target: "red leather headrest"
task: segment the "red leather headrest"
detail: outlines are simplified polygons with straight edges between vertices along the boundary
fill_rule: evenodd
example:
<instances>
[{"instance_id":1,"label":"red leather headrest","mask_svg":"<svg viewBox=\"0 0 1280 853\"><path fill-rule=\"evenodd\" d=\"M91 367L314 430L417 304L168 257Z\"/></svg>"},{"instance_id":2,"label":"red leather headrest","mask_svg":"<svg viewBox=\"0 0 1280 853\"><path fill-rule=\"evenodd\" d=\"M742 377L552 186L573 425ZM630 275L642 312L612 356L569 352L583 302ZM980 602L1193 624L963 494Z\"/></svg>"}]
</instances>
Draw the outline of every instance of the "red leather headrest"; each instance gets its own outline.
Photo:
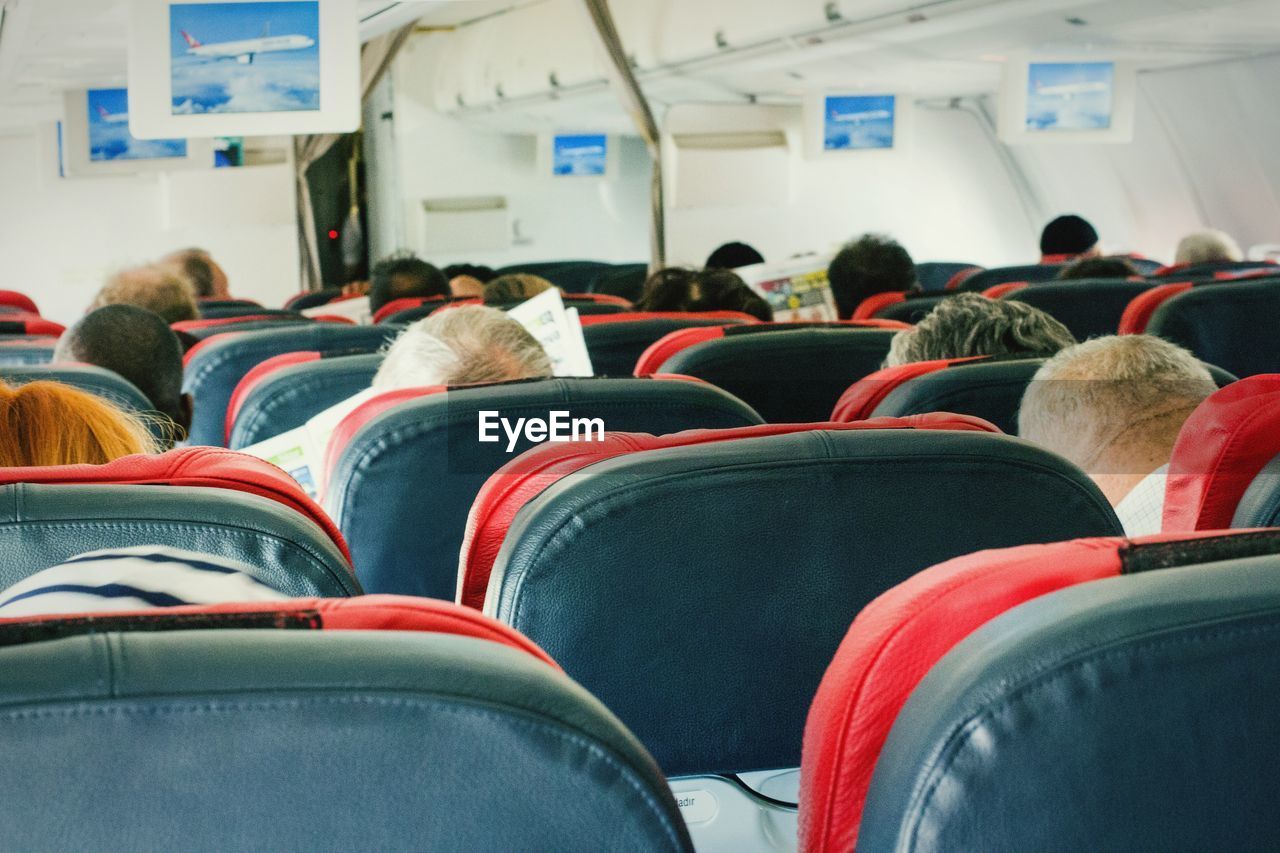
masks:
<instances>
[{"instance_id":1,"label":"red leather headrest","mask_svg":"<svg viewBox=\"0 0 1280 853\"><path fill-rule=\"evenodd\" d=\"M0 485L20 483L47 484L104 484L223 488L255 495L272 500L304 515L323 529L349 562L350 554L342 535L327 514L301 490L298 484L282 470L261 459L220 448L194 446L171 450L163 454L128 456L103 465L79 465L21 468L0 468Z\"/></svg>"},{"instance_id":2,"label":"red leather headrest","mask_svg":"<svg viewBox=\"0 0 1280 853\"><path fill-rule=\"evenodd\" d=\"M77 633L125 630L203 629L213 627L282 627L318 630L378 630L441 633L496 642L529 655L559 670L558 665L539 647L516 630L467 608L439 600L391 595L368 595L351 598L310 598L271 602L230 603L68 615L64 614L0 619L0 636L21 629L33 639Z\"/></svg>"},{"instance_id":3,"label":"red leather headrest","mask_svg":"<svg viewBox=\"0 0 1280 853\"><path fill-rule=\"evenodd\" d=\"M990 299L998 299L1007 294L1019 291L1028 287L1029 282L1008 282L995 285L982 291L982 295Z\"/></svg>"},{"instance_id":4,"label":"red leather headrest","mask_svg":"<svg viewBox=\"0 0 1280 853\"><path fill-rule=\"evenodd\" d=\"M252 390L264 379L271 374L286 367L321 360L322 354L317 351L299 351L279 355L268 359L252 368L240 381L234 389L228 405L225 423L225 443L229 445L234 424L244 401Z\"/></svg>"},{"instance_id":5,"label":"red leather headrest","mask_svg":"<svg viewBox=\"0 0 1280 853\"><path fill-rule=\"evenodd\" d=\"M855 309L851 318L857 320L874 318L879 311L891 305L898 304L906 301L906 293L899 291L888 291L874 294L862 300Z\"/></svg>"},{"instance_id":6,"label":"red leather headrest","mask_svg":"<svg viewBox=\"0 0 1280 853\"><path fill-rule=\"evenodd\" d=\"M373 324L380 323L390 316L401 311L414 309L426 304L443 304L451 300L442 296L433 296L429 297L409 297L397 299L383 305L373 316ZM475 304L480 304L480 300L465 300Z\"/></svg>"},{"instance_id":7,"label":"red leather headrest","mask_svg":"<svg viewBox=\"0 0 1280 853\"><path fill-rule=\"evenodd\" d=\"M385 392L364 402L348 414L339 424L330 438L326 451L323 465L324 477L323 482L327 484L331 474L342 452L361 428L385 412L404 402L433 394L443 393L448 390L445 385L398 389Z\"/></svg>"},{"instance_id":8,"label":"red leather headrest","mask_svg":"<svg viewBox=\"0 0 1280 853\"><path fill-rule=\"evenodd\" d=\"M556 481L589 465L628 453L819 430L907 429L1000 432L993 424L975 417L942 413L931 413L903 418L883 418L852 423L770 424L719 430L693 430L662 436L634 433L606 433L603 441L584 441L542 445L527 451L495 472L480 490L469 514L461 552L458 602L482 610L493 564L510 525L519 509Z\"/></svg>"},{"instance_id":9,"label":"red leather headrest","mask_svg":"<svg viewBox=\"0 0 1280 853\"><path fill-rule=\"evenodd\" d=\"M20 313L0 315L0 334L6 334L36 336L58 338L67 330L64 326L55 322L47 320L35 315Z\"/></svg>"},{"instance_id":10,"label":"red leather headrest","mask_svg":"<svg viewBox=\"0 0 1280 853\"><path fill-rule=\"evenodd\" d=\"M250 315L213 319L200 319L174 322L169 325L175 332L187 332L253 322L275 321L295 323L311 321L311 319L279 314L259 315Z\"/></svg>"},{"instance_id":11,"label":"red leather headrest","mask_svg":"<svg viewBox=\"0 0 1280 853\"><path fill-rule=\"evenodd\" d=\"M912 379L959 364L990 359L989 355L924 361L881 369L857 381L844 392L834 408L831 418L834 422L848 423L869 418L878 405L895 389Z\"/></svg>"},{"instance_id":12,"label":"red leather headrest","mask_svg":"<svg viewBox=\"0 0 1280 853\"><path fill-rule=\"evenodd\" d=\"M1140 334L1144 333L1151 318L1161 304L1171 298L1191 288L1192 283L1175 283L1154 287L1140 294L1128 303L1118 325L1118 334Z\"/></svg>"},{"instance_id":13,"label":"red leather headrest","mask_svg":"<svg viewBox=\"0 0 1280 853\"><path fill-rule=\"evenodd\" d=\"M0 290L0 305L5 305L18 308L36 317L40 317L40 312L37 306L31 298L21 292L10 290Z\"/></svg>"},{"instance_id":14,"label":"red leather headrest","mask_svg":"<svg viewBox=\"0 0 1280 853\"><path fill-rule=\"evenodd\" d=\"M984 271L984 267L974 266L957 271L947 282L944 289L949 291L959 289L968 278L979 272Z\"/></svg>"},{"instance_id":15,"label":"red leather headrest","mask_svg":"<svg viewBox=\"0 0 1280 853\"><path fill-rule=\"evenodd\" d=\"M1183 531L1228 528L1241 498L1261 469L1280 452L1280 374L1269 374L1242 379L1217 391L1197 407L1180 430L1171 458L1162 526L1165 531Z\"/></svg>"},{"instance_id":16,"label":"red leather headrest","mask_svg":"<svg viewBox=\"0 0 1280 853\"><path fill-rule=\"evenodd\" d=\"M1132 542L1118 536L978 552L929 568L876 598L856 617L820 684L808 716L803 741L800 804L800 848L808 853L851 850L855 848L864 801L875 765L893 723L913 690L938 660L980 626L1020 604L1059 589L1135 571L1172 565L1192 565L1230 556L1280 552L1280 533L1219 532L1146 537Z\"/></svg>"}]
</instances>

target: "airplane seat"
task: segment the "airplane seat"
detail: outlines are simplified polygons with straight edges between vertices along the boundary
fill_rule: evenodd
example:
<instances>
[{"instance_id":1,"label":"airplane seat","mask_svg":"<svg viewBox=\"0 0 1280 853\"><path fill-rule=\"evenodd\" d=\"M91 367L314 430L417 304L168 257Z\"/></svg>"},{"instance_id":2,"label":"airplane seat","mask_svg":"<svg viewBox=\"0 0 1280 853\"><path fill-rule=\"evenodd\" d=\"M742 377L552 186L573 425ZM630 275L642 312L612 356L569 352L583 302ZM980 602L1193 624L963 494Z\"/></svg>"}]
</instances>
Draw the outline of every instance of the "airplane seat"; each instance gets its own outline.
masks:
<instances>
[{"instance_id":1,"label":"airplane seat","mask_svg":"<svg viewBox=\"0 0 1280 853\"><path fill-rule=\"evenodd\" d=\"M1220 273L1249 273L1253 272L1280 273L1280 269L1274 261L1221 261L1196 264L1178 264L1161 267L1148 275L1157 278L1194 278L1214 276Z\"/></svg>"},{"instance_id":2,"label":"airplane seat","mask_svg":"<svg viewBox=\"0 0 1280 853\"><path fill-rule=\"evenodd\" d=\"M980 417L994 424L1008 435L1017 435L1017 417L1023 393L1045 359L1036 357L952 361L941 368L910 376L904 381L889 389L871 412L870 417L901 417L929 412L943 411Z\"/></svg>"},{"instance_id":3,"label":"airplane seat","mask_svg":"<svg viewBox=\"0 0 1280 853\"><path fill-rule=\"evenodd\" d=\"M990 432L992 426L962 418L965 430L869 428L866 424L765 427L761 436L644 449L595 462L543 488L516 512L491 570L484 611L527 635L628 724L666 772L678 797L708 804L688 819L699 849L761 849L761 836L783 838L795 832L795 774L808 702L855 614L880 593L934 563L985 548L1119 534L1119 523L1096 486L1080 471L1047 451ZM751 773L767 803L728 776Z\"/></svg>"},{"instance_id":4,"label":"airplane seat","mask_svg":"<svg viewBox=\"0 0 1280 853\"><path fill-rule=\"evenodd\" d=\"M331 352L310 352L289 353L267 360L250 371L237 386L228 409L226 429L227 446L236 451L304 425L312 417L369 387L382 361L381 353L339 350Z\"/></svg>"},{"instance_id":5,"label":"airplane seat","mask_svg":"<svg viewBox=\"0 0 1280 853\"><path fill-rule=\"evenodd\" d=\"M12 386L18 386L37 381L49 381L58 382L98 396L127 411L143 415L147 426L159 440L168 441L172 439L169 423L145 416L155 414L153 404L136 386L113 371L87 364L71 364L63 363L55 365L48 364L7 366L0 363L0 380Z\"/></svg>"},{"instance_id":6,"label":"airplane seat","mask_svg":"<svg viewBox=\"0 0 1280 853\"><path fill-rule=\"evenodd\" d=\"M851 383L875 371L885 359L894 329L862 327L857 323L806 324L759 324L683 330L656 342L637 364L637 371L688 375L708 381L750 404L769 424L825 421L841 394ZM671 353L660 365L654 365L649 352L666 352L675 334L683 341L699 341Z\"/></svg>"},{"instance_id":7,"label":"airplane seat","mask_svg":"<svg viewBox=\"0 0 1280 853\"><path fill-rule=\"evenodd\" d=\"M471 504L490 474L534 444L522 433L513 446L495 420L490 421L493 442L478 442L480 411L494 412L512 423L521 418L549 419L555 410L577 419L601 419L605 430L668 433L691 429L718 429L760 424L760 417L746 404L708 383L645 378L587 379L558 378L466 387L394 390L364 403L340 424L330 443L325 464L328 486L326 504L348 540L361 581L369 591L452 599L457 585L458 557Z\"/></svg>"},{"instance_id":8,"label":"airplane seat","mask_svg":"<svg viewBox=\"0 0 1280 853\"><path fill-rule=\"evenodd\" d=\"M52 361L57 339L43 335L0 335L0 365L11 366L47 364Z\"/></svg>"},{"instance_id":9,"label":"airplane seat","mask_svg":"<svg viewBox=\"0 0 1280 853\"><path fill-rule=\"evenodd\" d=\"M650 346L672 332L687 328L759 323L755 316L735 311L718 311L714 312L633 312L582 316L581 321L585 341L595 374L599 376L631 376L639 359Z\"/></svg>"},{"instance_id":10,"label":"airplane seat","mask_svg":"<svg viewBox=\"0 0 1280 853\"><path fill-rule=\"evenodd\" d=\"M1021 282L1036 283L1054 280L1067 263L1040 263L1035 264L988 268L975 273L967 277L953 289L960 291L980 293L993 286L1010 282Z\"/></svg>"},{"instance_id":11,"label":"airplane seat","mask_svg":"<svg viewBox=\"0 0 1280 853\"><path fill-rule=\"evenodd\" d=\"M1166 300L1156 308L1147 325L1147 331L1185 347L1204 361L1217 365L1240 377L1280 372L1280 344L1274 336L1274 324L1267 319L1280 317L1280 280L1261 280L1197 285Z\"/></svg>"},{"instance_id":12,"label":"airplane seat","mask_svg":"<svg viewBox=\"0 0 1280 853\"><path fill-rule=\"evenodd\" d=\"M35 302L27 295L17 291L0 289L0 306L11 307L35 317L41 317L39 309Z\"/></svg>"},{"instance_id":13,"label":"airplane seat","mask_svg":"<svg viewBox=\"0 0 1280 853\"><path fill-rule=\"evenodd\" d=\"M800 825L801 849L811 852L854 849L865 798L874 768L894 720L919 682L949 650L985 623L1024 602L1067 587L1148 570L1189 566L1244 556L1280 553L1280 530L1260 534L1220 532L1166 534L1131 540L1120 537L1087 539L977 552L926 569L881 595L857 615L823 677L806 720L801 776Z\"/></svg>"},{"instance_id":14,"label":"airplane seat","mask_svg":"<svg viewBox=\"0 0 1280 853\"><path fill-rule=\"evenodd\" d=\"M497 270L498 276L521 273L536 275L546 279L564 291L569 292L586 292L597 276L612 269L614 265L609 262L580 260L529 262L512 264Z\"/></svg>"},{"instance_id":15,"label":"airplane seat","mask_svg":"<svg viewBox=\"0 0 1280 853\"><path fill-rule=\"evenodd\" d=\"M296 310L264 308L256 304L231 302L207 303L202 301L199 305L200 318L204 320L238 318L266 319L277 318L306 319Z\"/></svg>"},{"instance_id":16,"label":"airplane seat","mask_svg":"<svg viewBox=\"0 0 1280 853\"><path fill-rule=\"evenodd\" d=\"M1160 305L1171 298L1192 288L1192 282L1180 282L1169 284L1158 284L1134 296L1122 312L1117 332L1119 334L1143 334L1147 332L1147 328L1153 315Z\"/></svg>"},{"instance_id":17,"label":"airplane seat","mask_svg":"<svg viewBox=\"0 0 1280 853\"><path fill-rule=\"evenodd\" d=\"M1280 375L1259 375L1240 380L1217 391L1201 403L1182 426L1175 443L1169 467L1162 527L1163 531L1185 531L1237 527L1235 520L1244 495L1256 481L1259 489L1250 499L1253 508L1266 492L1272 478L1259 476L1280 450Z\"/></svg>"},{"instance_id":18,"label":"airplane seat","mask_svg":"<svg viewBox=\"0 0 1280 853\"><path fill-rule=\"evenodd\" d=\"M286 310L300 311L328 304L339 299L343 296L343 287L330 287L312 291L304 291L289 298L283 306Z\"/></svg>"},{"instance_id":19,"label":"airplane seat","mask_svg":"<svg viewBox=\"0 0 1280 853\"><path fill-rule=\"evenodd\" d=\"M214 448L188 447L157 455L130 456L105 464L0 469L0 499L7 508L0 523L0 542L8 558L0 569L0 588L5 588L28 576L84 552L103 548L156 544L201 551L242 561L260 570L259 581L292 596L346 597L362 592L350 566L349 550L334 524L285 472L259 459Z\"/></svg>"},{"instance_id":20,"label":"airplane seat","mask_svg":"<svg viewBox=\"0 0 1280 853\"><path fill-rule=\"evenodd\" d=\"M916 362L880 369L852 384L841 396L833 410L830 421L846 423L867 419L888 394L913 378L955 365L988 359L990 356L973 356L953 359L941 359Z\"/></svg>"},{"instance_id":21,"label":"airplane seat","mask_svg":"<svg viewBox=\"0 0 1280 853\"><path fill-rule=\"evenodd\" d=\"M227 407L236 386L248 371L261 362L282 353L301 351L347 351L359 349L370 352L378 350L399 332L399 327L351 326L336 324L309 323L300 325L280 324L271 328L217 336L202 342L186 354L184 373L184 391L194 396L195 408L189 443L220 446L224 442Z\"/></svg>"},{"instance_id":22,"label":"airplane seat","mask_svg":"<svg viewBox=\"0 0 1280 853\"><path fill-rule=\"evenodd\" d=\"M616 264L607 269L599 271L586 288L586 292L605 294L621 297L634 303L640 299L643 294L643 288L649 272L647 263L637 263L633 264Z\"/></svg>"},{"instance_id":23,"label":"airplane seat","mask_svg":"<svg viewBox=\"0 0 1280 853\"><path fill-rule=\"evenodd\" d=\"M1280 559L1271 554L1097 580L1040 596L997 617L960 642L930 669L896 717L876 764L861 817L858 847L868 850L1010 850L1267 849L1280 830L1273 794L1280 775L1273 751L1259 745L1280 742L1280 677L1280 612Z\"/></svg>"},{"instance_id":24,"label":"airplane seat","mask_svg":"<svg viewBox=\"0 0 1280 853\"><path fill-rule=\"evenodd\" d=\"M1153 287L1150 282L1113 279L1086 279L1061 282L1041 283L1004 294L1001 298L1025 303L1041 310L1063 323L1077 340L1083 341L1093 337L1117 334L1126 308L1133 300Z\"/></svg>"},{"instance_id":25,"label":"airplane seat","mask_svg":"<svg viewBox=\"0 0 1280 853\"><path fill-rule=\"evenodd\" d=\"M0 337L6 338L12 336L58 338L66 331L66 327L58 323L44 319L38 316L22 314L0 315Z\"/></svg>"},{"instance_id":26,"label":"airplane seat","mask_svg":"<svg viewBox=\"0 0 1280 853\"><path fill-rule=\"evenodd\" d=\"M1007 295L1016 293L1030 286L1029 282L1016 281L994 285L981 292L981 295L989 299L999 299Z\"/></svg>"},{"instance_id":27,"label":"airplane seat","mask_svg":"<svg viewBox=\"0 0 1280 853\"><path fill-rule=\"evenodd\" d=\"M504 626L452 604L376 595L342 601L315 599L216 605L0 621L0 664L8 675L0 702L6 725L6 768L0 775L0 792L25 818L7 832L10 845L34 849L57 845L83 849L348 849L589 850L692 851L678 808L651 756L606 708L566 677L538 647Z\"/></svg>"},{"instance_id":28,"label":"airplane seat","mask_svg":"<svg viewBox=\"0 0 1280 853\"><path fill-rule=\"evenodd\" d=\"M378 325L385 322L398 323L405 323L425 317L438 308L448 304L482 304L480 299L472 298L458 299L442 296L431 296L427 297L406 297L393 300L385 304L373 314L373 322ZM402 313L407 313L405 318L398 317ZM415 309L427 309L422 312ZM406 312L413 312L412 317Z\"/></svg>"},{"instance_id":29,"label":"airplane seat","mask_svg":"<svg viewBox=\"0 0 1280 853\"><path fill-rule=\"evenodd\" d=\"M188 335L199 340L222 334L282 328L290 326L311 325L316 324L316 320L287 313L282 315L263 315L259 313L249 316L229 317L218 319L206 319L176 322L169 325L176 333Z\"/></svg>"},{"instance_id":30,"label":"airplane seat","mask_svg":"<svg viewBox=\"0 0 1280 853\"><path fill-rule=\"evenodd\" d=\"M919 262L915 266L917 280L922 290L929 292L944 291L949 281L959 273L970 270L978 271L983 268L975 264L962 262Z\"/></svg>"},{"instance_id":31,"label":"airplane seat","mask_svg":"<svg viewBox=\"0 0 1280 853\"><path fill-rule=\"evenodd\" d=\"M1147 258L1137 255L1127 255L1123 257L1130 265L1137 269L1139 275L1147 276L1151 276L1166 265L1159 261Z\"/></svg>"},{"instance_id":32,"label":"airplane seat","mask_svg":"<svg viewBox=\"0 0 1280 853\"><path fill-rule=\"evenodd\" d=\"M859 303L850 318L856 320L870 319L878 316L880 311L894 305L900 304L906 300L907 293L899 291L888 291L869 295Z\"/></svg>"},{"instance_id":33,"label":"airplane seat","mask_svg":"<svg viewBox=\"0 0 1280 853\"><path fill-rule=\"evenodd\" d=\"M960 270L953 274L947 281L943 290L950 291L959 290L967 279L973 275L986 269L985 267L977 266L972 267Z\"/></svg>"},{"instance_id":34,"label":"airplane seat","mask_svg":"<svg viewBox=\"0 0 1280 853\"><path fill-rule=\"evenodd\" d=\"M525 300L491 303L484 303L480 298L447 299L440 297L399 299L387 304L374 315L375 324L390 323L406 324L425 318L438 310L465 305L484 305L505 311L522 304ZM562 295L567 308L575 308L581 316L624 313L634 311L630 303L623 299L605 294L575 293L566 293Z\"/></svg>"},{"instance_id":35,"label":"airplane seat","mask_svg":"<svg viewBox=\"0 0 1280 853\"><path fill-rule=\"evenodd\" d=\"M901 322L914 325L924 318L944 299L953 294L949 292L942 293L930 292L911 292L903 295L903 299L888 301L875 309L874 318Z\"/></svg>"}]
</instances>

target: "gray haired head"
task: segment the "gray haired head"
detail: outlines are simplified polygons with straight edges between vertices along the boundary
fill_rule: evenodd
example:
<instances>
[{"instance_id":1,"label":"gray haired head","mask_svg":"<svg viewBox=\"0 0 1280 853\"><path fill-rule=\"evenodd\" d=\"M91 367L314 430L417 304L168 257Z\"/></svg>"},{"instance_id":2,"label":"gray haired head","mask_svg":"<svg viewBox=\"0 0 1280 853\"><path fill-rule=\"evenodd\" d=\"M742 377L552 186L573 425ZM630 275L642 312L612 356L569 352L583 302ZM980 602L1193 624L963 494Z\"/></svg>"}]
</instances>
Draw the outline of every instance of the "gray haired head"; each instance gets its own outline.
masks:
<instances>
[{"instance_id":1,"label":"gray haired head","mask_svg":"<svg viewBox=\"0 0 1280 853\"><path fill-rule=\"evenodd\" d=\"M901 331L893 339L884 365L890 367L929 360L980 356L1021 356L1050 355L1076 343L1066 326L1044 312L1027 304L1010 300L994 300L975 294L960 294L943 299L914 329Z\"/></svg>"}]
</instances>

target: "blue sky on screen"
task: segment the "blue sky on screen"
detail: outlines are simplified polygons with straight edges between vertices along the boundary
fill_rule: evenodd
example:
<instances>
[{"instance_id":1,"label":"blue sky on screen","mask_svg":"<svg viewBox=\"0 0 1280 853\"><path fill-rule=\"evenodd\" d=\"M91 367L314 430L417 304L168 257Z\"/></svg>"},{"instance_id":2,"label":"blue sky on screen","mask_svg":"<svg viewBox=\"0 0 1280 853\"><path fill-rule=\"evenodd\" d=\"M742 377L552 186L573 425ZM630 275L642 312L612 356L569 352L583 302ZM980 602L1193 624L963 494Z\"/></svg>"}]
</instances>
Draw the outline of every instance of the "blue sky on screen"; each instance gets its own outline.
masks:
<instances>
[{"instance_id":1,"label":"blue sky on screen","mask_svg":"<svg viewBox=\"0 0 1280 853\"><path fill-rule=\"evenodd\" d=\"M895 97L891 95L852 95L848 96L829 96L824 99L823 140L825 150L855 150L892 148L894 144Z\"/></svg>"},{"instance_id":2,"label":"blue sky on screen","mask_svg":"<svg viewBox=\"0 0 1280 853\"><path fill-rule=\"evenodd\" d=\"M556 135L553 144L553 173L557 175L605 175L607 167L607 136L598 134Z\"/></svg>"},{"instance_id":3,"label":"blue sky on screen","mask_svg":"<svg viewBox=\"0 0 1280 853\"><path fill-rule=\"evenodd\" d=\"M1055 63L1031 63L1028 68L1026 129L1032 131L1075 130L1105 130L1111 127L1114 97L1115 65L1111 62L1089 62L1071 63L1059 62Z\"/></svg>"},{"instance_id":4,"label":"blue sky on screen","mask_svg":"<svg viewBox=\"0 0 1280 853\"><path fill-rule=\"evenodd\" d=\"M180 3L170 5L170 38L173 114L183 114L312 111L320 109L319 3L310 0L306 2ZM234 42L249 42L238 56L215 57L195 55L181 33L185 32L206 48ZM314 43L308 47L283 50L253 50L266 47L260 40L287 36L305 37Z\"/></svg>"},{"instance_id":5,"label":"blue sky on screen","mask_svg":"<svg viewBox=\"0 0 1280 853\"><path fill-rule=\"evenodd\" d=\"M129 131L128 120L128 94L126 89L105 89L101 90L89 90L87 94L87 120L91 162L128 160L182 158L187 156L187 144L185 140L172 139L164 140L140 140L133 137Z\"/></svg>"}]
</instances>

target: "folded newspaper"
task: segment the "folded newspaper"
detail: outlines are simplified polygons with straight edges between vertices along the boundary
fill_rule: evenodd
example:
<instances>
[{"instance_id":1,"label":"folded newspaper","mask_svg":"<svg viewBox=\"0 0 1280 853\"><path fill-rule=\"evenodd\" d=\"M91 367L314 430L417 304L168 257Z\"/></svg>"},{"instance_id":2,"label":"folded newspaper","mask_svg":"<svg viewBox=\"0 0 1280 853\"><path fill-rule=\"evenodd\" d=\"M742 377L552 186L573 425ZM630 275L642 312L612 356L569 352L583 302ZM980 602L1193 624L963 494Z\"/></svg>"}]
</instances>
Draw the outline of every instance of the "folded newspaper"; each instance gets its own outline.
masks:
<instances>
[{"instance_id":1,"label":"folded newspaper","mask_svg":"<svg viewBox=\"0 0 1280 853\"><path fill-rule=\"evenodd\" d=\"M341 422L361 404L385 390L366 389L312 417L303 426L245 448L241 451L273 463L284 470L314 499L322 499L326 490L324 462L329 440ZM565 308L560 292L554 288L510 309L507 314L519 322L539 341L551 361L554 376L592 376L592 367L577 311Z\"/></svg>"}]
</instances>

